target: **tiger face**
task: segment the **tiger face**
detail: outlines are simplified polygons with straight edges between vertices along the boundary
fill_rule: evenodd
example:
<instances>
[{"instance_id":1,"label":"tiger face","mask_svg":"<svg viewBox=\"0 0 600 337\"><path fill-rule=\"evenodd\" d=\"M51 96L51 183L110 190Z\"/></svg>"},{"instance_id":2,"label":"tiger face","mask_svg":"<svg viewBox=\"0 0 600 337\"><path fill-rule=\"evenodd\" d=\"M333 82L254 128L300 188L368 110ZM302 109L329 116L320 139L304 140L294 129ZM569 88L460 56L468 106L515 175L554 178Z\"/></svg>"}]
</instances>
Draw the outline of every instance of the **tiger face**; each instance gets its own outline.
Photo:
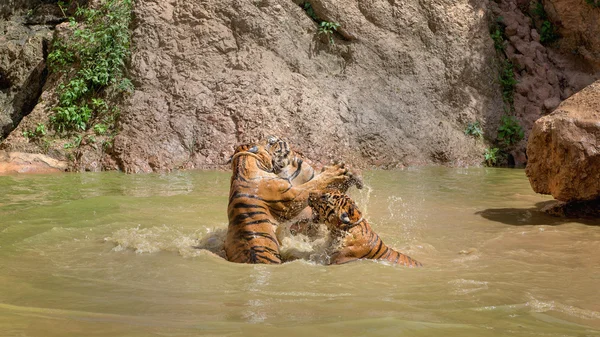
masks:
<instances>
[{"instance_id":1,"label":"tiger face","mask_svg":"<svg viewBox=\"0 0 600 337\"><path fill-rule=\"evenodd\" d=\"M263 142L265 149L269 152L272 157L273 168L273 172L277 174L285 167L289 165L292 152L287 141L271 135Z\"/></svg>"},{"instance_id":2,"label":"tiger face","mask_svg":"<svg viewBox=\"0 0 600 337\"><path fill-rule=\"evenodd\" d=\"M309 195L308 204L313 209L314 217L314 221L320 223L324 223L331 229L336 229L346 230L359 223L362 219L362 214L358 209L356 205L352 199L346 195L340 192L331 191L326 193L312 192Z\"/></svg>"}]
</instances>

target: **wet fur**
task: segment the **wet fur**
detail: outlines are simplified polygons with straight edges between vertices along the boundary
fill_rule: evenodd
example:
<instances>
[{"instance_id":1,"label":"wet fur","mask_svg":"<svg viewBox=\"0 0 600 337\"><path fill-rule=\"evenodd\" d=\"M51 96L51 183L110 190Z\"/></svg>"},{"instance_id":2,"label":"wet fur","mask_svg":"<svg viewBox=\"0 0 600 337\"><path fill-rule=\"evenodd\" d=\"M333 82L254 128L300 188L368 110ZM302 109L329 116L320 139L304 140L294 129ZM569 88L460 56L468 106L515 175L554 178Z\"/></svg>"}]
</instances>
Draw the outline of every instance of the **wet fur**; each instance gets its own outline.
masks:
<instances>
[{"instance_id":1,"label":"wet fur","mask_svg":"<svg viewBox=\"0 0 600 337\"><path fill-rule=\"evenodd\" d=\"M309 204L315 213L315 220L326 224L331 231L333 239L330 264L341 264L361 259L371 259L382 260L411 267L418 267L423 265L419 262L387 246L373 230L366 219L362 218L362 214L352 199L343 193L335 192L321 193L317 192L310 195Z\"/></svg>"},{"instance_id":2,"label":"wet fur","mask_svg":"<svg viewBox=\"0 0 600 337\"><path fill-rule=\"evenodd\" d=\"M282 178L274 173L273 157L264 145L249 145L238 146L231 160L232 174L228 210L229 225L224 247L227 259L231 262L277 264L282 262L279 252L279 244L275 232L279 223L290 219L296 216L307 207L309 192L316 192L342 185L347 184L350 177L343 165L336 165L328 168L316 177L307 182L294 186L289 179Z\"/></svg>"}]
</instances>

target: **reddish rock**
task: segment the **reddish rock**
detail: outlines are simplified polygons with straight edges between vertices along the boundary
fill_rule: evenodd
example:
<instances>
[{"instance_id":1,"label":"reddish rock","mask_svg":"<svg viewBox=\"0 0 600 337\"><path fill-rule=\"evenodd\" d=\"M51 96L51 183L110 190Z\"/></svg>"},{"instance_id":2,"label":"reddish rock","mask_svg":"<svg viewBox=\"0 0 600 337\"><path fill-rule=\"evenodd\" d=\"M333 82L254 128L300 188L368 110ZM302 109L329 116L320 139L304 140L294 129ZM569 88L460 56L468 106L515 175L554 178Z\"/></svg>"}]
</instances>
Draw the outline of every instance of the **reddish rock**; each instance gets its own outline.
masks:
<instances>
[{"instance_id":1,"label":"reddish rock","mask_svg":"<svg viewBox=\"0 0 600 337\"><path fill-rule=\"evenodd\" d=\"M34 154L18 152L6 152L2 151L0 154L0 175L14 174L18 173L37 174L41 174L63 172L67 169L68 163L54 159L42 154Z\"/></svg>"},{"instance_id":2,"label":"reddish rock","mask_svg":"<svg viewBox=\"0 0 600 337\"><path fill-rule=\"evenodd\" d=\"M550 194L555 198L562 201L594 200L600 198L600 82L599 80L565 101L551 114L536 121L528 142L527 152L529 159L526 171L532 187L537 193Z\"/></svg>"},{"instance_id":3,"label":"reddish rock","mask_svg":"<svg viewBox=\"0 0 600 337\"><path fill-rule=\"evenodd\" d=\"M600 8L595 7L586 1L580 0L547 0L543 2L550 20L557 24L561 38L559 48L567 53L577 50L589 62L595 67L596 71L600 69Z\"/></svg>"}]
</instances>

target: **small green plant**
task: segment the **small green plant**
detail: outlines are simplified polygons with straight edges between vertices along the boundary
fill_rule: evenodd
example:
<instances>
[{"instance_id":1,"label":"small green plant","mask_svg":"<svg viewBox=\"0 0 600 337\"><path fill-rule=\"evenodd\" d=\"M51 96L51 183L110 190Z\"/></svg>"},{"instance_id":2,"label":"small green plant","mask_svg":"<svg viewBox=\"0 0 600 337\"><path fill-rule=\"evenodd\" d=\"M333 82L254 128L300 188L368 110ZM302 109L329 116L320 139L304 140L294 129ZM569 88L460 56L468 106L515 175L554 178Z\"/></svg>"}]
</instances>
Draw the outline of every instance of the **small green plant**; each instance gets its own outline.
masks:
<instances>
[{"instance_id":1,"label":"small green plant","mask_svg":"<svg viewBox=\"0 0 600 337\"><path fill-rule=\"evenodd\" d=\"M533 7L532 12L538 19L542 20L546 20L548 19L547 14L543 5L541 1L537 1Z\"/></svg>"},{"instance_id":2,"label":"small green plant","mask_svg":"<svg viewBox=\"0 0 600 337\"><path fill-rule=\"evenodd\" d=\"M340 27L339 23L322 20L316 15L312 6L309 2L305 2L300 4L300 5L310 18L318 24L318 35L323 34L327 36L329 41L330 45L334 45L335 43L333 36L334 32Z\"/></svg>"},{"instance_id":3,"label":"small green plant","mask_svg":"<svg viewBox=\"0 0 600 337\"><path fill-rule=\"evenodd\" d=\"M502 52L505 50L504 41L504 35L500 28L496 28L491 34L492 39L494 43L494 46L497 51Z\"/></svg>"},{"instance_id":4,"label":"small green plant","mask_svg":"<svg viewBox=\"0 0 600 337\"><path fill-rule=\"evenodd\" d=\"M558 35L556 27L549 21L547 13L541 1L537 1L532 10L533 15L541 22L540 29L540 41L544 44L552 43L557 40L560 36Z\"/></svg>"},{"instance_id":5,"label":"small green plant","mask_svg":"<svg viewBox=\"0 0 600 337\"><path fill-rule=\"evenodd\" d=\"M471 123L468 124L468 125L465 131L464 130L465 135L469 135L474 137L477 138L482 138L483 136L483 131L478 121L475 122Z\"/></svg>"},{"instance_id":6,"label":"small green plant","mask_svg":"<svg viewBox=\"0 0 600 337\"><path fill-rule=\"evenodd\" d=\"M333 33L339 28L340 24L334 22L322 21L321 22L319 26L318 33L319 34L323 34L327 36L329 40L330 45L334 45L335 43L333 39Z\"/></svg>"},{"instance_id":7,"label":"small green plant","mask_svg":"<svg viewBox=\"0 0 600 337\"><path fill-rule=\"evenodd\" d=\"M76 135L72 142L65 143L63 147L64 147L64 149L76 148L80 146L81 145L82 137L81 135Z\"/></svg>"},{"instance_id":8,"label":"small green plant","mask_svg":"<svg viewBox=\"0 0 600 337\"><path fill-rule=\"evenodd\" d=\"M502 142L505 146L509 146L517 143L524 138L524 132L517 119L513 116L504 115L501 119L501 124L498 129L498 140Z\"/></svg>"},{"instance_id":9,"label":"small green plant","mask_svg":"<svg viewBox=\"0 0 600 337\"><path fill-rule=\"evenodd\" d=\"M106 134L107 130L107 126L104 124L95 124L93 128L94 132L98 135L102 135Z\"/></svg>"},{"instance_id":10,"label":"small green plant","mask_svg":"<svg viewBox=\"0 0 600 337\"><path fill-rule=\"evenodd\" d=\"M549 21L543 21L542 26L541 24L540 38L540 42L544 44L550 43L556 41L559 37L555 26Z\"/></svg>"},{"instance_id":11,"label":"small green plant","mask_svg":"<svg viewBox=\"0 0 600 337\"><path fill-rule=\"evenodd\" d=\"M42 123L38 123L35 128L36 129L30 130L25 130L22 135L26 138L31 139L41 138L46 135L47 131L46 130L46 126Z\"/></svg>"},{"instance_id":12,"label":"small green plant","mask_svg":"<svg viewBox=\"0 0 600 337\"><path fill-rule=\"evenodd\" d=\"M38 123L35 130L36 134L42 136L46 135L46 128L44 124L42 123Z\"/></svg>"},{"instance_id":13,"label":"small green plant","mask_svg":"<svg viewBox=\"0 0 600 337\"><path fill-rule=\"evenodd\" d=\"M514 93L515 87L518 82L515 78L512 61L504 60L501 70L499 79L502 90L503 99L510 108L508 109L512 111L512 105L514 101Z\"/></svg>"},{"instance_id":14,"label":"small green plant","mask_svg":"<svg viewBox=\"0 0 600 337\"><path fill-rule=\"evenodd\" d=\"M594 7L600 8L600 0L586 0L587 3Z\"/></svg>"},{"instance_id":15,"label":"small green plant","mask_svg":"<svg viewBox=\"0 0 600 337\"><path fill-rule=\"evenodd\" d=\"M50 148L52 144L53 143L49 140L45 138L44 138L41 145L43 153L47 154L48 153Z\"/></svg>"},{"instance_id":16,"label":"small green plant","mask_svg":"<svg viewBox=\"0 0 600 337\"><path fill-rule=\"evenodd\" d=\"M497 164L499 159L499 148L487 148L484 153L484 157L485 163L488 166L493 166Z\"/></svg>"},{"instance_id":17,"label":"small green plant","mask_svg":"<svg viewBox=\"0 0 600 337\"><path fill-rule=\"evenodd\" d=\"M313 20L318 22L319 20L314 11L311 4L308 2L306 2L300 5L304 9L308 16L312 18Z\"/></svg>"}]
</instances>

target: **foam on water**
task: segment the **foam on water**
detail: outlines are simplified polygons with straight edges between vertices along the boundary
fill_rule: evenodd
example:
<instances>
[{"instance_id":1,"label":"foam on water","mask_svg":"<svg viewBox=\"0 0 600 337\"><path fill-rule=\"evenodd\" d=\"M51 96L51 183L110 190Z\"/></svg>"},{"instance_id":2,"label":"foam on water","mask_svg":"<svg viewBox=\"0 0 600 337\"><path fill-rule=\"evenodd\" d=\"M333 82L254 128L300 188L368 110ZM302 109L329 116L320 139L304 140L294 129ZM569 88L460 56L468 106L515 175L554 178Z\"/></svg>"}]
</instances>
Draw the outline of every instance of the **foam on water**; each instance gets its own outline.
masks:
<instances>
[{"instance_id":1,"label":"foam on water","mask_svg":"<svg viewBox=\"0 0 600 337\"><path fill-rule=\"evenodd\" d=\"M173 226L164 224L161 226L157 226L146 228L142 228L140 224L137 227L117 230L111 236L104 239L107 242L111 242L117 245L112 250L116 252L127 250L132 250L139 254L152 253L156 253L161 251L176 252L185 257L193 257L203 255L208 251L224 258L223 245L226 233L226 229L222 228L197 230L191 233L187 233Z\"/></svg>"}]
</instances>

